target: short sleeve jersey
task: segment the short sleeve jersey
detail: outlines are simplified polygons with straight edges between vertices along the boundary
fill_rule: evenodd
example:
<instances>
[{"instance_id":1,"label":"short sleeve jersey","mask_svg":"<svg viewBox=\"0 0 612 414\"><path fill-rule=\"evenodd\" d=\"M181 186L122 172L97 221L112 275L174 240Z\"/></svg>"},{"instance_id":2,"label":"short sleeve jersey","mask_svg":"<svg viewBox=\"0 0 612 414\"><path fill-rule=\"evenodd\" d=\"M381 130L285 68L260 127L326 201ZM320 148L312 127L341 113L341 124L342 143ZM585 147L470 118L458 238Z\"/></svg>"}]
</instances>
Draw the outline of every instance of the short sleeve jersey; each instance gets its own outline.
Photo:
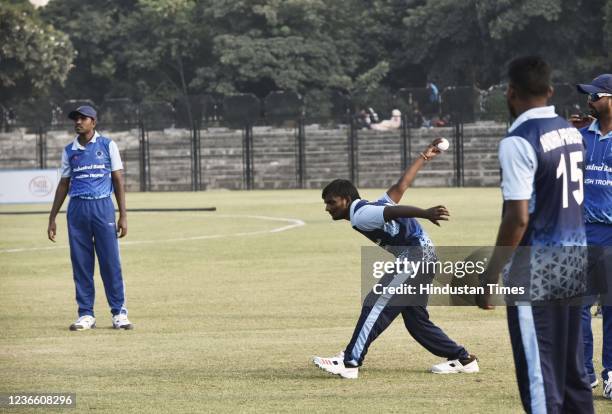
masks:
<instances>
[{"instance_id":1,"label":"short sleeve jersey","mask_svg":"<svg viewBox=\"0 0 612 414\"><path fill-rule=\"evenodd\" d=\"M594 121L591 125L580 130L583 137L586 148L584 185L585 194L584 209L585 221L588 223L600 223L612 225L612 131L602 136L598 121Z\"/></svg>"},{"instance_id":2,"label":"short sleeve jersey","mask_svg":"<svg viewBox=\"0 0 612 414\"><path fill-rule=\"evenodd\" d=\"M383 213L386 206L391 206L395 204L386 193L376 201L371 201L359 199L352 202L350 209L350 220L353 228L381 247L397 256L401 254L407 247L416 246L432 246L433 244L427 234L415 218L399 218L385 222Z\"/></svg>"},{"instance_id":3,"label":"short sleeve jersey","mask_svg":"<svg viewBox=\"0 0 612 414\"><path fill-rule=\"evenodd\" d=\"M499 151L502 180L502 191L504 200L529 200L529 223L520 244L532 249L519 249L505 273L506 283L530 287L530 300L557 299L574 296L583 292L584 286L583 264L586 241L582 210L583 198L583 169L584 149L580 133L562 118L556 115L553 106L530 109L520 115L510 128L507 136L501 141ZM578 247L567 250L567 246Z\"/></svg>"},{"instance_id":4,"label":"short sleeve jersey","mask_svg":"<svg viewBox=\"0 0 612 414\"><path fill-rule=\"evenodd\" d=\"M62 156L62 164L61 169L62 177L70 177L70 187L69 196L86 199L98 199L105 198L111 195L113 191L111 172L123 169L123 167L117 146L112 140L101 135L96 132L93 138L84 146L80 145L77 138L70 144L65 147Z\"/></svg>"}]
</instances>

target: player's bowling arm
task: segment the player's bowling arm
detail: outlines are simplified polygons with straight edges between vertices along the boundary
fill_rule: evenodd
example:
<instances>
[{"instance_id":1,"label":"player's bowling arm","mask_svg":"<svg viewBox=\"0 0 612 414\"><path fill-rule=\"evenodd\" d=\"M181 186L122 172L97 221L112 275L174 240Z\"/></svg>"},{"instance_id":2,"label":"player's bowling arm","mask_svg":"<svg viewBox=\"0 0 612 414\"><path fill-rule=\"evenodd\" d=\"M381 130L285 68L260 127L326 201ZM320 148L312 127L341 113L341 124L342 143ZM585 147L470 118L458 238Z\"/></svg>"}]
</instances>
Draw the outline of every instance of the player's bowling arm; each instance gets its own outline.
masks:
<instances>
[{"instance_id":1,"label":"player's bowling arm","mask_svg":"<svg viewBox=\"0 0 612 414\"><path fill-rule=\"evenodd\" d=\"M56 226L55 219L68 193L69 189L70 177L62 177L59 182L55 194L54 199L49 217L48 230L48 236L49 240L55 242Z\"/></svg>"},{"instance_id":2,"label":"player's bowling arm","mask_svg":"<svg viewBox=\"0 0 612 414\"><path fill-rule=\"evenodd\" d=\"M399 203L405 192L411 185L415 178L419 170L421 169L425 162L424 158L419 157L406 169L396 184L392 185L387 191L389 198L395 203Z\"/></svg>"},{"instance_id":3,"label":"player's bowling arm","mask_svg":"<svg viewBox=\"0 0 612 414\"><path fill-rule=\"evenodd\" d=\"M421 154L404 172L396 184L392 185L387 191L388 196L395 203L399 203L404 193L411 185L420 169L421 169L426 161L430 160L439 154L440 154L440 150L436 146L443 138L438 138L431 143Z\"/></svg>"}]
</instances>

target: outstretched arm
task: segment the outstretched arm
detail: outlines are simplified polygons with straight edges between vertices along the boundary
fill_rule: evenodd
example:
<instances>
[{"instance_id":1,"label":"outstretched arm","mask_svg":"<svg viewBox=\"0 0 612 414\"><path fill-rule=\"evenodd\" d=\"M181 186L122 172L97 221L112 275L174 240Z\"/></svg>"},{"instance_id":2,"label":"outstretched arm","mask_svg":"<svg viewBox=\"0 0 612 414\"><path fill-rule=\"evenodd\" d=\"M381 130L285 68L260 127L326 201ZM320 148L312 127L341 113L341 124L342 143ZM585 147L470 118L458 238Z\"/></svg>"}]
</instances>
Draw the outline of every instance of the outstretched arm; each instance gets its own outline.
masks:
<instances>
[{"instance_id":1,"label":"outstretched arm","mask_svg":"<svg viewBox=\"0 0 612 414\"><path fill-rule=\"evenodd\" d=\"M440 205L426 209L410 206L386 206L383 212L384 221L389 221L398 218L424 218L439 226L439 220L448 221L449 213L446 207Z\"/></svg>"},{"instance_id":2,"label":"outstretched arm","mask_svg":"<svg viewBox=\"0 0 612 414\"><path fill-rule=\"evenodd\" d=\"M443 138L437 138L430 144L408 168L404 172L396 184L392 185L387 191L389 198L395 203L399 203L405 191L410 187L418 172L426 162L437 156L441 152L437 147L437 145Z\"/></svg>"}]
</instances>

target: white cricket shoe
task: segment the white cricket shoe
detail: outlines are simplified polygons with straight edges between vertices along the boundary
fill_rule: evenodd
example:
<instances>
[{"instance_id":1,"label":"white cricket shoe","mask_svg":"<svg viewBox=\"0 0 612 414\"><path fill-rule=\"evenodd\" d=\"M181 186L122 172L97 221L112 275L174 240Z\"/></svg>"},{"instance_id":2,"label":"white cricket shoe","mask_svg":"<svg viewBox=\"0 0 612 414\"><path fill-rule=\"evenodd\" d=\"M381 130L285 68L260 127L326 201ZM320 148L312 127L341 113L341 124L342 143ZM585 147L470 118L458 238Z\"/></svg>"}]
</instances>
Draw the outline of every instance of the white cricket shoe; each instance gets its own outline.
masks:
<instances>
[{"instance_id":1,"label":"white cricket shoe","mask_svg":"<svg viewBox=\"0 0 612 414\"><path fill-rule=\"evenodd\" d=\"M345 366L344 361L344 352L340 352L340 353L333 357L317 357L315 356L312 360L315 365L321 369L331 374L338 375L343 378L350 379L358 379L358 367L349 367Z\"/></svg>"},{"instance_id":2,"label":"white cricket shoe","mask_svg":"<svg viewBox=\"0 0 612 414\"><path fill-rule=\"evenodd\" d=\"M475 355L470 354L469 358L461 360L458 359L454 360L448 360L442 363L433 366L430 372L437 374L469 373L475 373L479 372L478 360Z\"/></svg>"},{"instance_id":3,"label":"white cricket shoe","mask_svg":"<svg viewBox=\"0 0 612 414\"><path fill-rule=\"evenodd\" d=\"M74 323L70 325L69 329L72 331L78 331L91 329L95 328L96 324L96 320L93 316L89 315L85 315L80 317L79 317Z\"/></svg>"},{"instance_id":4,"label":"white cricket shoe","mask_svg":"<svg viewBox=\"0 0 612 414\"><path fill-rule=\"evenodd\" d=\"M597 378L592 382L590 384L592 389L596 388L598 386L599 382Z\"/></svg>"},{"instance_id":5,"label":"white cricket shoe","mask_svg":"<svg viewBox=\"0 0 612 414\"><path fill-rule=\"evenodd\" d=\"M133 329L133 326L126 316L128 315L124 313L120 313L116 315L113 315L112 320L114 330L115 329L124 329L129 330Z\"/></svg>"},{"instance_id":6,"label":"white cricket shoe","mask_svg":"<svg viewBox=\"0 0 612 414\"><path fill-rule=\"evenodd\" d=\"M608 371L608 380L604 380L604 385L603 394L604 398L612 399L612 371Z\"/></svg>"}]
</instances>

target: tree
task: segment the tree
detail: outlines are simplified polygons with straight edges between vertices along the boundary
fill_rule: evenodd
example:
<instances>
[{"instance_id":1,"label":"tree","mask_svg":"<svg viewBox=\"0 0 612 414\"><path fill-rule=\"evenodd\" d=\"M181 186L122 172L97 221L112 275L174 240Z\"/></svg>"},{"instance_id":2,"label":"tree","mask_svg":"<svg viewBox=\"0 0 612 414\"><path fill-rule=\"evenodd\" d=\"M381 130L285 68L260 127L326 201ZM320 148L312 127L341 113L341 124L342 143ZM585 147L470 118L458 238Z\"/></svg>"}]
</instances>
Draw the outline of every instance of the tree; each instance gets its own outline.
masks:
<instances>
[{"instance_id":1,"label":"tree","mask_svg":"<svg viewBox=\"0 0 612 414\"><path fill-rule=\"evenodd\" d=\"M101 102L106 96L132 96L138 93L136 86L130 82L130 76L125 59L122 53L125 44L132 40L124 38L121 29L136 7L136 0L100 0L84 3L78 0L53 0L40 10L44 19L69 35L72 43L78 52L73 69L69 75L64 88L54 90L58 100L73 98L89 98L96 102Z\"/></svg>"},{"instance_id":2,"label":"tree","mask_svg":"<svg viewBox=\"0 0 612 414\"><path fill-rule=\"evenodd\" d=\"M527 0L512 1L506 0L467 0L460 2L449 0L431 0L411 10L403 22L407 29L404 45L404 50L409 59L424 66L427 72L441 79L447 84L479 84L484 87L503 80L506 63L516 56L527 54L540 54L549 61L555 70L554 75L556 80L568 81L584 71L585 66L599 66L600 57L606 54L603 43L602 21L604 0L546 0L535 2Z\"/></svg>"},{"instance_id":3,"label":"tree","mask_svg":"<svg viewBox=\"0 0 612 414\"><path fill-rule=\"evenodd\" d=\"M24 100L35 95L44 95L54 84L63 84L70 70L75 53L71 43L67 35L42 21L33 6L28 1L12 1L2 0L0 10L0 38L3 39L0 45L0 100L6 102L12 99Z\"/></svg>"}]
</instances>

